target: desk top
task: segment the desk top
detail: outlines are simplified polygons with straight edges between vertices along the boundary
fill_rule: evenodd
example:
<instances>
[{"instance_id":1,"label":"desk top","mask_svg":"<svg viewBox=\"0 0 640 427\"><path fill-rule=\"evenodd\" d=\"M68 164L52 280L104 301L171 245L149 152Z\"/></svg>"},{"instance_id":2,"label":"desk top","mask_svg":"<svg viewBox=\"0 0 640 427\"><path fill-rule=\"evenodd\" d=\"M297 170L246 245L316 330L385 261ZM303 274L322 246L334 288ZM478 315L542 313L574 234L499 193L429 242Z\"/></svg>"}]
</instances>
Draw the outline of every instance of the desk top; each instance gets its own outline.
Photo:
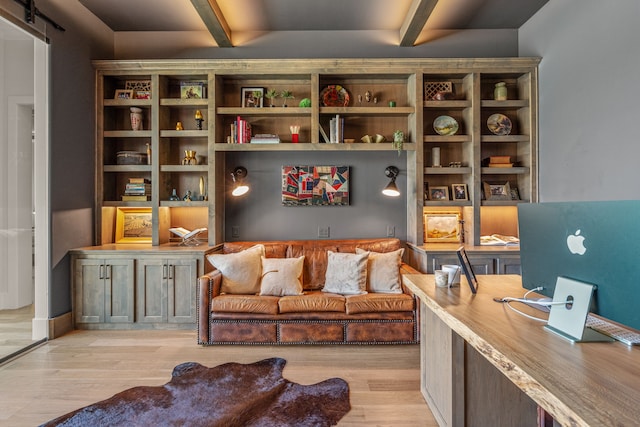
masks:
<instances>
[{"instance_id":1,"label":"desk top","mask_svg":"<svg viewBox=\"0 0 640 427\"><path fill-rule=\"evenodd\" d=\"M572 343L543 328L544 323L529 319L511 310L505 304L493 302L494 297L522 297L525 291L521 285L521 277L516 275L498 275L478 276L479 288L477 295L471 293L463 277L461 286L450 289L435 287L434 275L405 275L405 284L445 323L481 354L517 386L563 425L603 426L608 425L626 426L637 425L640 421L640 347L630 348L621 343ZM518 303L518 309L537 317L548 317L542 312Z\"/></svg>"}]
</instances>

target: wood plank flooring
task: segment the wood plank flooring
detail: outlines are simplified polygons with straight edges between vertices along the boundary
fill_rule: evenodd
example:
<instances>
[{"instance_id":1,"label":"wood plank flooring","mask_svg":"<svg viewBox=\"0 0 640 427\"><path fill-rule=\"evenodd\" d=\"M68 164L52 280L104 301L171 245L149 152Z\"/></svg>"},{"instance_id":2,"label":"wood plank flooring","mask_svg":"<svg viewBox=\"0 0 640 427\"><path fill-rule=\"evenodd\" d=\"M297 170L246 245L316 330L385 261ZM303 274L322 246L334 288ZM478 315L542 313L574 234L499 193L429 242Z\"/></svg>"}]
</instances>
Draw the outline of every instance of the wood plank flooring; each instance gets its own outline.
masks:
<instances>
[{"instance_id":1,"label":"wood plank flooring","mask_svg":"<svg viewBox=\"0 0 640 427\"><path fill-rule=\"evenodd\" d=\"M340 422L339 426L396 426L433 427L437 425L420 392L419 345L383 346L226 346L202 347L197 345L195 331L76 331L44 344L0 367L0 426L34 426L81 407L107 398L124 389L142 385L161 385L169 381L173 366L190 360L210 367L229 362L249 363L269 357L282 357L288 361L283 376L292 381L303 384L315 383L331 377L341 377L350 384L352 409Z\"/></svg>"},{"instance_id":2,"label":"wood plank flooring","mask_svg":"<svg viewBox=\"0 0 640 427\"><path fill-rule=\"evenodd\" d=\"M34 316L34 306L30 305L22 308L0 310L0 361L4 360L22 349L36 343L32 339L32 320Z\"/></svg>"}]
</instances>

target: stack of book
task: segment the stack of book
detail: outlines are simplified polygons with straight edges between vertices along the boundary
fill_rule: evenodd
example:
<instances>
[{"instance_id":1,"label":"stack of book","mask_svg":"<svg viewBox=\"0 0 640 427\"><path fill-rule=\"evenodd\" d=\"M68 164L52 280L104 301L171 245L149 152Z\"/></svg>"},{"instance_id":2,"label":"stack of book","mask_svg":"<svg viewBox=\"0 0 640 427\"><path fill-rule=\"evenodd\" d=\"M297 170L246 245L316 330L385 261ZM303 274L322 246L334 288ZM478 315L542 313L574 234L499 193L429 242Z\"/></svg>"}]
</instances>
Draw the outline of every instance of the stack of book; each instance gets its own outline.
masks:
<instances>
[{"instance_id":1,"label":"stack of book","mask_svg":"<svg viewBox=\"0 0 640 427\"><path fill-rule=\"evenodd\" d=\"M261 144L280 143L280 139L278 135L276 134L257 134L251 138L250 142L253 144Z\"/></svg>"},{"instance_id":2,"label":"stack of book","mask_svg":"<svg viewBox=\"0 0 640 427\"><path fill-rule=\"evenodd\" d=\"M488 167L503 168L509 168L513 166L513 164L511 161L511 157L509 156L493 156L489 157Z\"/></svg>"},{"instance_id":3,"label":"stack of book","mask_svg":"<svg viewBox=\"0 0 640 427\"><path fill-rule=\"evenodd\" d=\"M252 142L251 139L251 124L244 119L237 115L237 119L231 125L231 129L230 138L229 142L233 144L243 144Z\"/></svg>"},{"instance_id":4,"label":"stack of book","mask_svg":"<svg viewBox=\"0 0 640 427\"><path fill-rule=\"evenodd\" d=\"M344 143L344 136L343 138L344 131L344 119L337 115L330 120L330 134L329 138L331 143Z\"/></svg>"},{"instance_id":5,"label":"stack of book","mask_svg":"<svg viewBox=\"0 0 640 427\"><path fill-rule=\"evenodd\" d=\"M125 193L122 197L122 201L146 201L150 200L151 192L151 184L149 180L145 178L130 178L125 188Z\"/></svg>"}]
</instances>

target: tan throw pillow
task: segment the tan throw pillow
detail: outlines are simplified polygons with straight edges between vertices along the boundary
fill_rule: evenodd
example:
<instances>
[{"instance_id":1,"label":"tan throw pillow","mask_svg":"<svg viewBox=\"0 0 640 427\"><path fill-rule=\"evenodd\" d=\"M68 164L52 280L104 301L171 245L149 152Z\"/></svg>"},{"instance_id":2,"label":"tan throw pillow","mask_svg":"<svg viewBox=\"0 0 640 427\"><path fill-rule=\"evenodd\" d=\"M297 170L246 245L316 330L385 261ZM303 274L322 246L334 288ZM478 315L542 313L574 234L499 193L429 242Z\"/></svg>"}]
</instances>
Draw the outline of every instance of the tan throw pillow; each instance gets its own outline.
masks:
<instances>
[{"instance_id":1,"label":"tan throw pillow","mask_svg":"<svg viewBox=\"0 0 640 427\"><path fill-rule=\"evenodd\" d=\"M346 295L362 294L366 293L367 265L368 253L361 254L345 253L337 253L332 251L328 251L328 261L323 292L328 292Z\"/></svg>"},{"instance_id":2,"label":"tan throw pillow","mask_svg":"<svg viewBox=\"0 0 640 427\"><path fill-rule=\"evenodd\" d=\"M374 293L393 293L398 294L402 293L400 269L404 248L393 251L384 253L373 252L369 252L367 278L367 291ZM356 248L356 253L368 253L364 249Z\"/></svg>"},{"instance_id":3,"label":"tan throw pillow","mask_svg":"<svg viewBox=\"0 0 640 427\"><path fill-rule=\"evenodd\" d=\"M208 261L221 272L222 278L221 293L238 294L255 294L260 291L261 267L261 258L266 253L263 244L258 244L240 252L228 254L212 254L207 256Z\"/></svg>"},{"instance_id":4,"label":"tan throw pillow","mask_svg":"<svg viewBox=\"0 0 640 427\"><path fill-rule=\"evenodd\" d=\"M295 258L268 258L262 257L262 277L260 291L260 295L280 296L295 295L301 295L303 292L302 281L303 266L305 256Z\"/></svg>"}]
</instances>

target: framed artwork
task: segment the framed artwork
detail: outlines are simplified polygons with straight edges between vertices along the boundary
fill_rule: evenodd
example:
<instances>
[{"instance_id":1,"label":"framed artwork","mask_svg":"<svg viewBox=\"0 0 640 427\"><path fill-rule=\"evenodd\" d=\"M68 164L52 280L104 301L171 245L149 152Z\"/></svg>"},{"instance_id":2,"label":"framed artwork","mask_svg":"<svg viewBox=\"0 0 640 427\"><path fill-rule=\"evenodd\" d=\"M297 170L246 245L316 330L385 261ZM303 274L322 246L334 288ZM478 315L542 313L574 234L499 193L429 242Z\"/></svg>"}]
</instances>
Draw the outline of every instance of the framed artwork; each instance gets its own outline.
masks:
<instances>
[{"instance_id":1,"label":"framed artwork","mask_svg":"<svg viewBox=\"0 0 640 427\"><path fill-rule=\"evenodd\" d=\"M460 214L457 212L428 212L424 214L425 242L460 242L461 235L460 222Z\"/></svg>"},{"instance_id":2,"label":"framed artwork","mask_svg":"<svg viewBox=\"0 0 640 427\"><path fill-rule=\"evenodd\" d=\"M181 94L181 99L201 99L206 98L206 92L204 83L198 82L183 82L180 84Z\"/></svg>"},{"instance_id":3,"label":"framed artwork","mask_svg":"<svg viewBox=\"0 0 640 427\"><path fill-rule=\"evenodd\" d=\"M134 99L151 99L151 91L134 91Z\"/></svg>"},{"instance_id":4,"label":"framed artwork","mask_svg":"<svg viewBox=\"0 0 640 427\"><path fill-rule=\"evenodd\" d=\"M501 184L492 184L485 182L483 182L484 195L486 200L512 200L512 195L509 182Z\"/></svg>"},{"instance_id":5,"label":"framed artwork","mask_svg":"<svg viewBox=\"0 0 640 427\"><path fill-rule=\"evenodd\" d=\"M429 197L429 199L434 201L443 200L449 200L449 190L447 186L431 186L428 191Z\"/></svg>"},{"instance_id":6,"label":"framed artwork","mask_svg":"<svg viewBox=\"0 0 640 427\"><path fill-rule=\"evenodd\" d=\"M465 184L453 184L451 185L452 191L452 196L454 201L465 201L469 200L467 185Z\"/></svg>"},{"instance_id":7,"label":"framed artwork","mask_svg":"<svg viewBox=\"0 0 640 427\"><path fill-rule=\"evenodd\" d=\"M151 243L152 239L152 213L151 208L140 208L118 207L116 214L116 222L115 243Z\"/></svg>"},{"instance_id":8,"label":"framed artwork","mask_svg":"<svg viewBox=\"0 0 640 427\"><path fill-rule=\"evenodd\" d=\"M130 89L117 89L114 95L114 99L133 99L134 91Z\"/></svg>"},{"instance_id":9,"label":"framed artwork","mask_svg":"<svg viewBox=\"0 0 640 427\"><path fill-rule=\"evenodd\" d=\"M261 87L243 87L241 90L241 104L243 108L252 107L263 107L265 89Z\"/></svg>"},{"instance_id":10,"label":"framed artwork","mask_svg":"<svg viewBox=\"0 0 640 427\"><path fill-rule=\"evenodd\" d=\"M282 205L287 206L340 206L349 205L349 166L282 166Z\"/></svg>"}]
</instances>

